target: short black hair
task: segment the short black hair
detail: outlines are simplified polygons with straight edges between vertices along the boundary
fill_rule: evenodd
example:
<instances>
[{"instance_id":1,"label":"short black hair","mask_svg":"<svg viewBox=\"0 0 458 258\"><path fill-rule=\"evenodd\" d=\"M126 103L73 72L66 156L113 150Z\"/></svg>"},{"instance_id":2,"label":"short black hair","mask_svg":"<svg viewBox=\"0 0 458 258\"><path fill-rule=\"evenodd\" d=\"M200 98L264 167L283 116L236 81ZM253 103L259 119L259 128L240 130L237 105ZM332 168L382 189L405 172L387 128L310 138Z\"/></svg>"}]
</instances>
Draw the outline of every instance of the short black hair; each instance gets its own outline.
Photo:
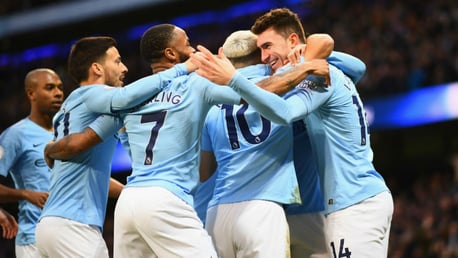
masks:
<instances>
[{"instance_id":1,"label":"short black hair","mask_svg":"<svg viewBox=\"0 0 458 258\"><path fill-rule=\"evenodd\" d=\"M141 38L140 45L140 52L142 57L146 62L151 63L156 60L164 56L164 51L169 45L174 35L174 30L176 26L172 24L160 24L151 27L145 31Z\"/></svg>"},{"instance_id":2,"label":"short black hair","mask_svg":"<svg viewBox=\"0 0 458 258\"><path fill-rule=\"evenodd\" d=\"M112 47L116 47L117 43L115 39L111 37L105 36L98 36L96 37L85 37L80 39L75 43L73 45L70 52L67 65L70 76L78 83L88 79L89 75L88 71L93 62L99 62L105 58L107 50Z\"/></svg>"}]
</instances>

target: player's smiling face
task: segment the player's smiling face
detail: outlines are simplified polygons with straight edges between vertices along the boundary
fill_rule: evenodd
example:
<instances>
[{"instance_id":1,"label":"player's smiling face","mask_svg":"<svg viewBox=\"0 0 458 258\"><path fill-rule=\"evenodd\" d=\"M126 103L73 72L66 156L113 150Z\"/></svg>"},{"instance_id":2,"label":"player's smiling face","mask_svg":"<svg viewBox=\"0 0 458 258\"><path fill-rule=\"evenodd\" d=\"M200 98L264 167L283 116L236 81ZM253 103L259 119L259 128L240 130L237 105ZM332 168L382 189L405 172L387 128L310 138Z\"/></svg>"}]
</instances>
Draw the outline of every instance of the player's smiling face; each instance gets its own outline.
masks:
<instances>
[{"instance_id":1,"label":"player's smiling face","mask_svg":"<svg viewBox=\"0 0 458 258\"><path fill-rule=\"evenodd\" d=\"M272 28L270 28L258 35L257 45L261 50L262 54L261 58L263 63L269 64L272 68L273 71L275 71L284 65L289 61L287 57L293 46L292 47L288 40L278 33Z\"/></svg>"}]
</instances>

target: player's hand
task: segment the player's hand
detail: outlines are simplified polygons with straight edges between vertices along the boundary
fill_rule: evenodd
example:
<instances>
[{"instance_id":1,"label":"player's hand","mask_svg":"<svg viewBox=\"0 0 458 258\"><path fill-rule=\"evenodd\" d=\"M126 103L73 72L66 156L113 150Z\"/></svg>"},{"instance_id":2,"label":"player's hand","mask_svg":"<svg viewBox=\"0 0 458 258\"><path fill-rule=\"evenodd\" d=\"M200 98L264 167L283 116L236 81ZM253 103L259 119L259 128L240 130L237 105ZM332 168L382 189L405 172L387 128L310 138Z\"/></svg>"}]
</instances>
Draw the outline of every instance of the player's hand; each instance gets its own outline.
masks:
<instances>
[{"instance_id":1,"label":"player's hand","mask_svg":"<svg viewBox=\"0 0 458 258\"><path fill-rule=\"evenodd\" d=\"M294 66L295 65L301 62L301 58L304 54L306 50L306 44L300 44L295 47L289 52L288 57L289 63Z\"/></svg>"},{"instance_id":2,"label":"player's hand","mask_svg":"<svg viewBox=\"0 0 458 258\"><path fill-rule=\"evenodd\" d=\"M49 193L47 192L43 192L28 190L24 190L25 192L25 198L26 200L42 209L49 195Z\"/></svg>"},{"instance_id":3,"label":"player's hand","mask_svg":"<svg viewBox=\"0 0 458 258\"><path fill-rule=\"evenodd\" d=\"M300 65L308 66L307 67L307 68L311 74L312 74L325 77L326 85L330 86L331 85L330 81L329 70L329 66L328 62L324 59L313 59L311 60L306 62Z\"/></svg>"},{"instance_id":4,"label":"player's hand","mask_svg":"<svg viewBox=\"0 0 458 258\"><path fill-rule=\"evenodd\" d=\"M219 48L218 54L217 56L213 55L210 51L203 46L199 45L197 48L199 52L191 54L191 61L199 68L195 71L198 74L217 84L224 85L228 85L234 75L236 70L232 64L223 53L222 48Z\"/></svg>"},{"instance_id":5,"label":"player's hand","mask_svg":"<svg viewBox=\"0 0 458 258\"><path fill-rule=\"evenodd\" d=\"M11 239L15 237L17 233L18 229L18 225L16 219L10 214L4 210L0 208L0 225L2 229L3 232L2 237L7 239Z\"/></svg>"},{"instance_id":6,"label":"player's hand","mask_svg":"<svg viewBox=\"0 0 458 258\"><path fill-rule=\"evenodd\" d=\"M187 67L188 73L194 72L198 67L192 62L191 58L190 58L184 62Z\"/></svg>"}]
</instances>

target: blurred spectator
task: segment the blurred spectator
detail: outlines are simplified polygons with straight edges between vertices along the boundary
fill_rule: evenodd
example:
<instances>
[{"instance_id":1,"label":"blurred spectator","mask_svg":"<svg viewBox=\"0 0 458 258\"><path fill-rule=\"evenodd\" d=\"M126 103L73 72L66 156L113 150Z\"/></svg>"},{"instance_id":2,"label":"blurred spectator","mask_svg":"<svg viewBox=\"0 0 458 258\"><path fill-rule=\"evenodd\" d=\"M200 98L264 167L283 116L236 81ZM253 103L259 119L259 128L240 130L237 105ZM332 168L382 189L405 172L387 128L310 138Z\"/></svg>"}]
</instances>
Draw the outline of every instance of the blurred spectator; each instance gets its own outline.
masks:
<instances>
[{"instance_id":1,"label":"blurred spectator","mask_svg":"<svg viewBox=\"0 0 458 258\"><path fill-rule=\"evenodd\" d=\"M331 34L335 41L335 49L355 55L362 59L367 65L367 72L358 85L362 97L366 99L373 97L399 93L444 83L458 81L458 5L455 0L439 0L424 2L409 0L400 1L388 0L346 0L310 0L287 7L298 13L302 19L307 33L324 32ZM408 184L396 184L399 179L407 177L402 169L383 176L394 182L392 189L395 207L394 211L389 251L389 257L395 258L412 257L436 257L447 258L458 257L458 154L451 159L451 169L438 169L424 175L414 175ZM26 115L29 108L23 92L23 79L27 71L40 66L50 67L57 71L63 80L66 91L72 89L66 72L66 56L58 56L44 60L36 60L26 63L21 63L15 59L8 63L0 62L0 109L3 113L0 117L0 131ZM222 44L225 37L235 30L249 27L255 19L261 12L237 18L230 22L220 22L188 28L192 44L202 44L214 51ZM127 40L128 36L115 36L119 43L120 52L126 53L124 62L128 64L129 70L127 81L132 81L148 73L149 67L141 61L137 52L139 41ZM15 1L0 0L0 16L66 0L19 0ZM107 219L105 232L109 248L111 239L112 214L107 214ZM4 257L13 245L0 241L0 258ZM278 0L278 6L283 5L284 1Z\"/></svg>"}]
</instances>

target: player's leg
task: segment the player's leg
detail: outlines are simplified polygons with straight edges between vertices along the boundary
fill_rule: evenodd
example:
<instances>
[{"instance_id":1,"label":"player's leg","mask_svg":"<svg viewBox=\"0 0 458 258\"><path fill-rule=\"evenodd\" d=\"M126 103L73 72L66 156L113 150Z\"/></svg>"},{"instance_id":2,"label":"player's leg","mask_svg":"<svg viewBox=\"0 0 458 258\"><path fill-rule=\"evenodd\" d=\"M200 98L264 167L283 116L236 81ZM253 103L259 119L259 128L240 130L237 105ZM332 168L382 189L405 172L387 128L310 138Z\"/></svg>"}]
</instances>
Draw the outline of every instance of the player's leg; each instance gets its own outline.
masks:
<instances>
[{"instance_id":1,"label":"player's leg","mask_svg":"<svg viewBox=\"0 0 458 258\"><path fill-rule=\"evenodd\" d=\"M275 202L261 200L243 201L242 202L220 205L216 213L216 217L214 226L210 226L214 237L215 245L218 246L218 240L225 238L231 238L232 243L231 247L224 246L224 250L232 248L232 252L227 251L227 253L235 253L235 257L249 257L253 258L278 257L290 257L289 242L289 230L283 207ZM222 257L226 257L224 254L218 253ZM210 209L208 215L212 216ZM219 252L223 248L217 248Z\"/></svg>"},{"instance_id":2,"label":"player's leg","mask_svg":"<svg viewBox=\"0 0 458 258\"><path fill-rule=\"evenodd\" d=\"M151 251L148 257L153 253L159 257L216 257L216 252L214 248L210 237L203 227L202 223L194 209L182 200L167 190L161 187L130 187L124 189L122 195L128 196L122 203L129 209L135 209L133 220L133 225L138 233ZM119 217L115 217L115 225L117 225L116 219ZM131 255L122 257L135 257Z\"/></svg>"},{"instance_id":3,"label":"player's leg","mask_svg":"<svg viewBox=\"0 0 458 258\"><path fill-rule=\"evenodd\" d=\"M220 204L208 208L206 218L206 222L205 227L208 232L212 238L216 250L219 257L232 258L236 258L236 251L233 243L234 237L233 235L234 223L235 218L240 214L233 214L233 205L229 204Z\"/></svg>"},{"instance_id":4,"label":"player's leg","mask_svg":"<svg viewBox=\"0 0 458 258\"><path fill-rule=\"evenodd\" d=\"M29 244L27 245L17 245L15 246L15 250L16 258L40 258L42 257L38 249L35 244Z\"/></svg>"},{"instance_id":5,"label":"player's leg","mask_svg":"<svg viewBox=\"0 0 458 258\"><path fill-rule=\"evenodd\" d=\"M335 257L362 257L387 258L388 241L393 211L393 201L390 192L383 192L362 202L332 213L326 216L328 235L330 243L331 251Z\"/></svg>"},{"instance_id":6,"label":"player's leg","mask_svg":"<svg viewBox=\"0 0 458 258\"><path fill-rule=\"evenodd\" d=\"M45 257L77 257L100 258L109 258L107 247L100 230L96 227L59 217L43 217L37 225L36 234L37 247L44 258Z\"/></svg>"},{"instance_id":7,"label":"player's leg","mask_svg":"<svg viewBox=\"0 0 458 258\"><path fill-rule=\"evenodd\" d=\"M137 230L136 224L139 225L144 225L148 223L147 221L140 221L140 218L136 216L139 204L137 202L137 194L141 194L137 191L133 191L134 188L124 188L122 191L117 201L114 216L114 249L113 253L115 258L120 257L157 257L151 250L146 242Z\"/></svg>"},{"instance_id":8,"label":"player's leg","mask_svg":"<svg viewBox=\"0 0 458 258\"><path fill-rule=\"evenodd\" d=\"M290 228L291 248L291 258L331 258L331 253L328 244L329 242L326 237L326 229L325 218L323 214L319 212L315 212L311 213L305 213L301 214L287 215L287 220Z\"/></svg>"}]
</instances>

